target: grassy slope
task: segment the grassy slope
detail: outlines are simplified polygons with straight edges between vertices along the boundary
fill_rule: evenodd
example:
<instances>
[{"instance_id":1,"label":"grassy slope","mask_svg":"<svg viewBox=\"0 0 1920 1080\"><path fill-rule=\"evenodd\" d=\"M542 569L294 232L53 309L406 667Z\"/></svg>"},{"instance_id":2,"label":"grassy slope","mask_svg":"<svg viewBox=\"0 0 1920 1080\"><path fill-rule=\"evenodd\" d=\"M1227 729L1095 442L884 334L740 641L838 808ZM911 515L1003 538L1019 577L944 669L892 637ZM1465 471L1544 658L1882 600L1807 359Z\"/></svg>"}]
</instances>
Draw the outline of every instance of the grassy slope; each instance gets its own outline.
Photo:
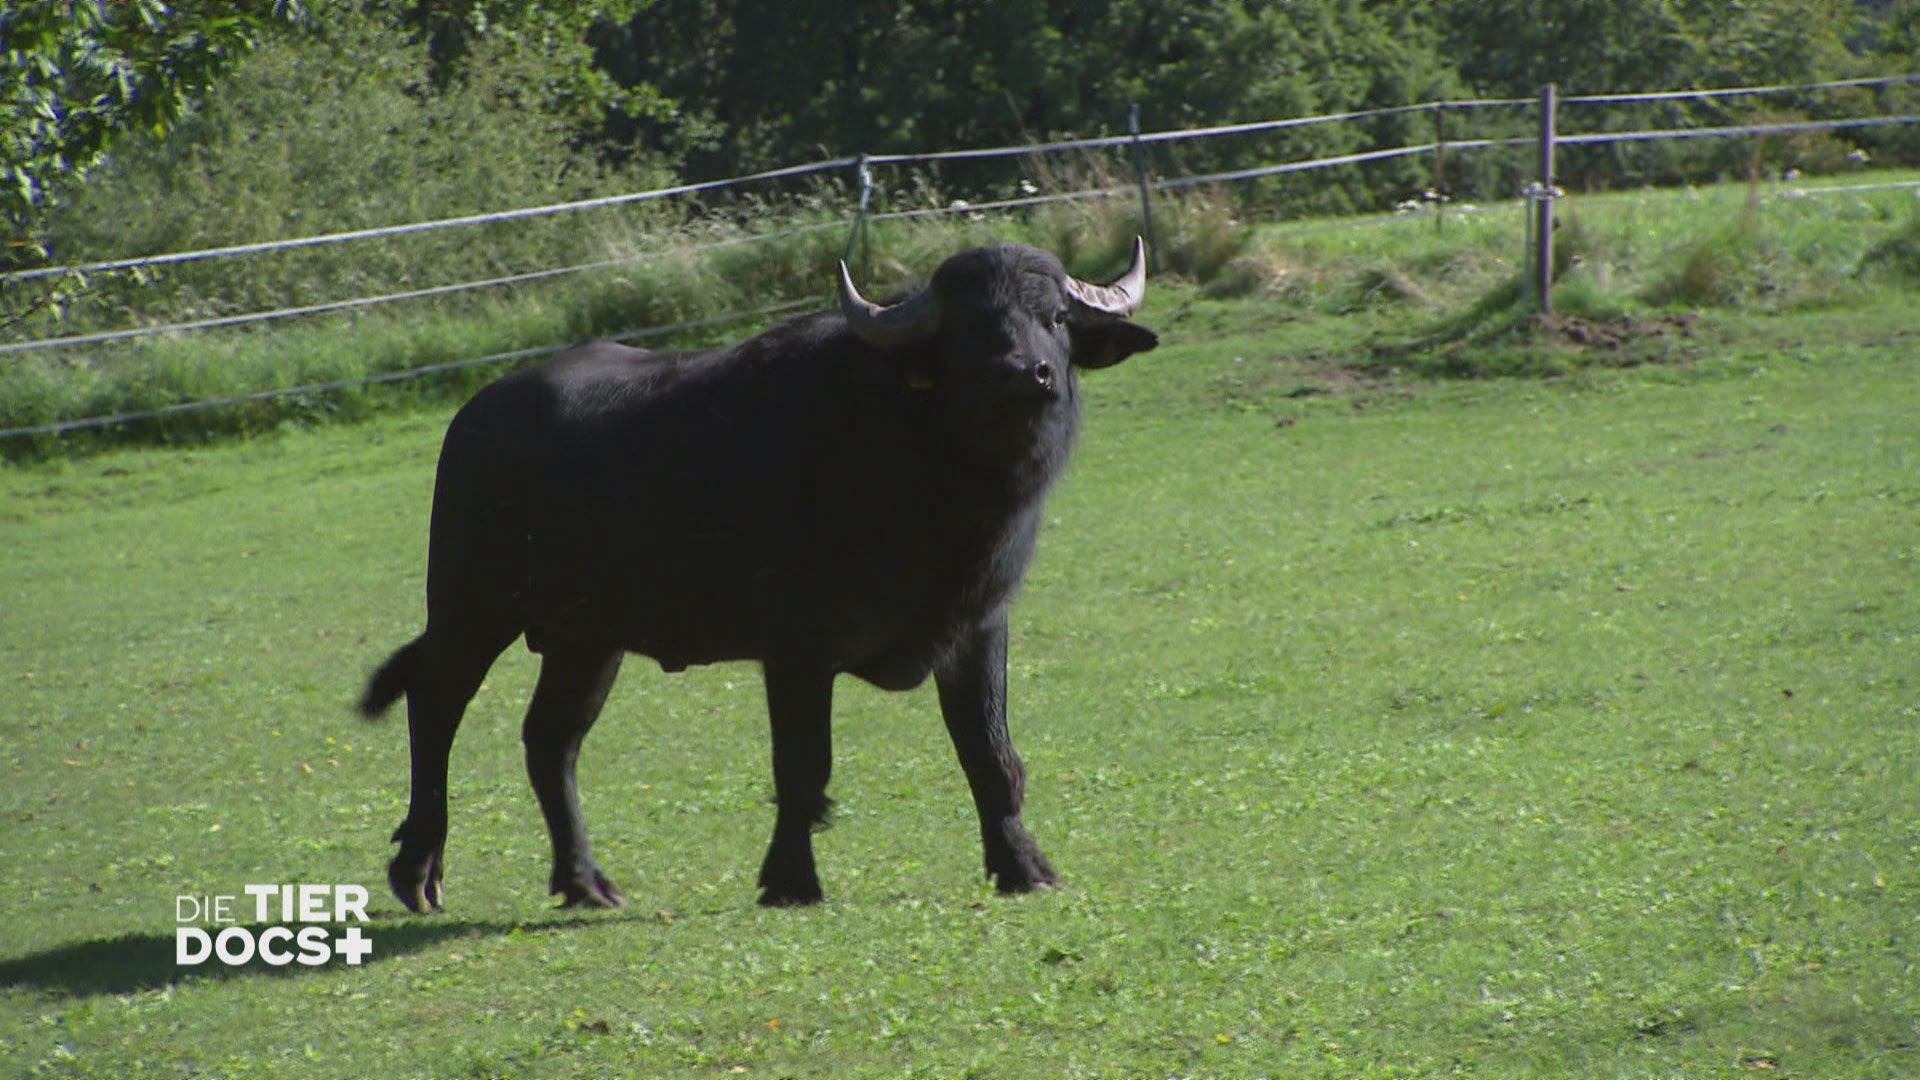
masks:
<instances>
[{"instance_id":1,"label":"grassy slope","mask_svg":"<svg viewBox=\"0 0 1920 1080\"><path fill-rule=\"evenodd\" d=\"M455 756L449 914L410 920L382 895L367 967L178 977L171 958L173 898L265 881L378 881L405 795L404 728L360 726L346 711L367 668L416 629L430 470L444 411L187 452L130 451L0 473L0 753L4 754L0 1063L58 1076L928 1075L1687 1075L1896 1076L1920 1071L1912 950L1920 911L1920 731L1914 679L1920 593L1920 398L1911 330L1888 325L1849 346L1858 318L1807 315L1721 326L1711 361L1554 381L1356 386L1289 357L1342 345L1326 321L1268 325L1269 306L1164 296L1146 319L1176 345L1088 379L1094 413L1014 622L1015 730L1032 772L1029 822L1069 882L1063 893L1005 902L987 894L965 788L926 691L892 697L843 681L837 707L839 825L820 842L829 904L803 913L754 910L750 883L771 822L758 675L734 666L667 678L634 660L581 764L587 812L606 866L635 901L630 913L579 919L545 911L546 841L519 760L516 724L531 689L531 658L510 652L476 703Z\"/></svg>"}]
</instances>

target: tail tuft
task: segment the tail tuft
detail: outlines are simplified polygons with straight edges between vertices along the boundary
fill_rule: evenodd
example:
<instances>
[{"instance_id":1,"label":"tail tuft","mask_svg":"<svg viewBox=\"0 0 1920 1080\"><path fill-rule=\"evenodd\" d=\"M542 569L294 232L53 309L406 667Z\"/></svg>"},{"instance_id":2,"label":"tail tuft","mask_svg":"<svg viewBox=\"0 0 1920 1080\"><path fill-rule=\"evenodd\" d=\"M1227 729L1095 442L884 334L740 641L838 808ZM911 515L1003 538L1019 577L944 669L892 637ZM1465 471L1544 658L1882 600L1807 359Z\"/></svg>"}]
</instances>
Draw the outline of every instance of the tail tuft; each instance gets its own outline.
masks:
<instances>
[{"instance_id":1,"label":"tail tuft","mask_svg":"<svg viewBox=\"0 0 1920 1080\"><path fill-rule=\"evenodd\" d=\"M417 639L395 652L371 677L358 705L358 710L363 718L370 721L376 720L396 701L404 695L413 677L419 644Z\"/></svg>"}]
</instances>

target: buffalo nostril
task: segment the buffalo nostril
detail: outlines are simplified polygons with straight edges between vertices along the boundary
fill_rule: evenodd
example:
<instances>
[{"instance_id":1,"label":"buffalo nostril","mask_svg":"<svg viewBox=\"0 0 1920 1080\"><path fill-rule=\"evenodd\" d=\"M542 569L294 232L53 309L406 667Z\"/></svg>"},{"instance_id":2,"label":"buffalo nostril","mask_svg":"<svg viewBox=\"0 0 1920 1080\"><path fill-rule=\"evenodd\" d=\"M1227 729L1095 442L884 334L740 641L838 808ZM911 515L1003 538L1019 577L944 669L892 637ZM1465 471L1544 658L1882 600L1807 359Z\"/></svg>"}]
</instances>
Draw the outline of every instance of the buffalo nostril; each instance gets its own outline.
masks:
<instances>
[{"instance_id":1,"label":"buffalo nostril","mask_svg":"<svg viewBox=\"0 0 1920 1080\"><path fill-rule=\"evenodd\" d=\"M1047 389L1052 389L1055 382L1055 375L1053 367L1045 361L1041 361L1034 364L1031 370L1032 376L1039 385Z\"/></svg>"}]
</instances>

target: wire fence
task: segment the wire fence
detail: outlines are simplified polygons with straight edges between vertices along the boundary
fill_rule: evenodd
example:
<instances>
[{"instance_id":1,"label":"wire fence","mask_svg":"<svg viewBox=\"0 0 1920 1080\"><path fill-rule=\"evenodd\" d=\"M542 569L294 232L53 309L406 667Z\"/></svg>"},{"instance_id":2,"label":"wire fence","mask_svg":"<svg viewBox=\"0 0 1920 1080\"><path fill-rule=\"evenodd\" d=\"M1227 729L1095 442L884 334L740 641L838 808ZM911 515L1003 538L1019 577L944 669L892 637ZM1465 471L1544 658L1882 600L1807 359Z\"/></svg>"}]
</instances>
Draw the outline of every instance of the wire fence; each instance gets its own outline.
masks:
<instances>
[{"instance_id":1,"label":"wire fence","mask_svg":"<svg viewBox=\"0 0 1920 1080\"><path fill-rule=\"evenodd\" d=\"M323 303L193 321L135 327L119 330L0 344L0 355L50 348L107 343L136 338L266 322L286 318L350 310L390 303L540 281L591 271L604 270L678 256L768 242L789 237L846 228L850 219L704 243L663 248L630 256L504 276Z\"/></svg>"},{"instance_id":2,"label":"wire fence","mask_svg":"<svg viewBox=\"0 0 1920 1080\"><path fill-rule=\"evenodd\" d=\"M624 205L723 190L749 184L810 175L848 166L855 160L850 158L800 165L738 177L576 201L391 226L347 231L292 239L236 245L167 254L16 271L0 276L2 284L56 276L154 268L201 260L250 255L371 239L397 237L437 230L520 220L583 210Z\"/></svg>"},{"instance_id":3,"label":"wire fence","mask_svg":"<svg viewBox=\"0 0 1920 1080\"><path fill-rule=\"evenodd\" d=\"M0 431L0 437L44 436L162 419L203 411L293 397L311 396L448 374L488 366L508 364L544 358L569 347L566 343L499 352L472 358L383 373L181 403L154 409L140 410ZM613 340L628 342L668 337L688 331L789 314L812 305L808 300L791 302L663 326L643 328L612 336Z\"/></svg>"},{"instance_id":4,"label":"wire fence","mask_svg":"<svg viewBox=\"0 0 1920 1080\"><path fill-rule=\"evenodd\" d=\"M1920 115L1900 114L1735 124L1562 133L1553 130L1556 111L1693 100L1706 101L1920 85L1920 74L1798 84L1517 99L1462 99L1224 125L994 147L833 158L735 177L582 200L293 238L0 273L0 289L51 279L122 273L472 227L664 200L691 198L783 181L852 171L860 193L856 210L838 219L694 244L680 244L621 257L385 293L201 319L0 343L0 356L116 343L144 337L195 333L495 289L810 234L848 229L849 256L869 221L900 221L966 214L1001 213L1078 200L1139 197L1151 222L1150 193L1178 191L1424 156L1434 158L1436 174L1448 155L1535 146L1542 150L1543 172L1522 196L1538 202L1559 196L1550 173L1553 147L1760 137L1920 124ZM1133 149L1134 181L1007 198L903 209L872 210L873 168L901 171L944 165L1120 149ZM1435 116L1435 140L1192 174L1149 176L1141 148L1274 133L1422 114ZM228 406L422 378L486 365L522 362L566 347L556 344L347 379L0 430L0 440L108 427ZM1540 113L1541 134L1446 139L1443 124L1448 115L1510 113L1522 120L1530 110ZM793 302L627 332L614 337L640 340L791 312L813 301ZM1914 186L1918 183L1800 189L1808 194ZM1540 252L1538 266L1550 265L1550 253Z\"/></svg>"}]
</instances>

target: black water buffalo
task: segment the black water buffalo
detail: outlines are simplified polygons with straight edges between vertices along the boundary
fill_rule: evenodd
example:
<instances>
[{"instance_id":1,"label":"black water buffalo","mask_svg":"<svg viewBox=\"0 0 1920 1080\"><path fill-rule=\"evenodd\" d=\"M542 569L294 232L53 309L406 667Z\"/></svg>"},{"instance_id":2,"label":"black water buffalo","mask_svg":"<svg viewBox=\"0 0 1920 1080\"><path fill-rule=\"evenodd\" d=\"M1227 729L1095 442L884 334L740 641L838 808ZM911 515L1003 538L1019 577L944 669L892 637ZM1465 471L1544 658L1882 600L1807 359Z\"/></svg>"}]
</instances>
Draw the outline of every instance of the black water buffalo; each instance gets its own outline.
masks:
<instances>
[{"instance_id":1,"label":"black water buffalo","mask_svg":"<svg viewBox=\"0 0 1920 1080\"><path fill-rule=\"evenodd\" d=\"M1020 820L1025 772L1009 738L1006 715L1007 608L1033 553L1045 494L1065 464L1081 411L1076 371L1109 366L1158 344L1153 332L1124 320L1139 306L1145 283L1144 245L1136 243L1132 268L1111 286L1073 279L1051 254L1014 244L965 252L943 262L926 288L889 307L864 300L841 266L840 311L799 317L729 349L661 354L598 341L485 387L453 418L439 459L428 556L426 629L372 675L360 708L370 719L406 695L412 756L411 800L388 872L393 892L414 912L441 905L449 752L464 711L497 656L522 634L543 662L523 730L529 775L552 839L551 890L571 905L621 907L625 898L595 863L578 806L574 764L627 652L649 655L667 671L723 660L759 660L770 710L777 819L759 878L763 905L805 904L821 900L810 834L828 810L832 681L845 672L888 690L907 690L934 676L942 712L978 805L987 870L1003 893L1052 885L1057 877Z\"/></svg>"}]
</instances>

